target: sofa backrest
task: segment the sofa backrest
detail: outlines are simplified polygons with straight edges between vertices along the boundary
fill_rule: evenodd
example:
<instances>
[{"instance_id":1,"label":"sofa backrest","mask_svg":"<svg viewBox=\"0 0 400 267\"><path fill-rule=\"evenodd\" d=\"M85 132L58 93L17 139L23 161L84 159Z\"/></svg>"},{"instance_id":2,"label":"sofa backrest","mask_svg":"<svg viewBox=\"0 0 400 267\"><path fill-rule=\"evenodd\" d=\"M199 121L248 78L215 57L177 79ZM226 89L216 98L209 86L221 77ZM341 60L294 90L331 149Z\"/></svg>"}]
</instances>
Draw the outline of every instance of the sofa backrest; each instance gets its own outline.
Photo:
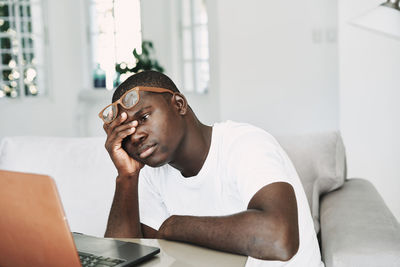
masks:
<instances>
[{"instance_id":1,"label":"sofa backrest","mask_svg":"<svg viewBox=\"0 0 400 267\"><path fill-rule=\"evenodd\" d=\"M336 189L342 186L346 177L346 165L345 150L343 142L339 132L326 132L324 133L316 133L299 135L281 136L276 137L278 141L291 159L298 173L307 196L313 218L315 230L318 233L320 229L319 220L319 200L320 196Z\"/></svg>"},{"instance_id":2,"label":"sofa backrest","mask_svg":"<svg viewBox=\"0 0 400 267\"><path fill-rule=\"evenodd\" d=\"M107 219L115 188L116 171L104 147L105 137L78 138L36 137L4 137L0 143L0 169L45 174L54 178L58 187L71 230L97 236L103 236L105 230ZM335 132L303 135L278 136L277 139L293 161L304 187L313 216L315 229L319 232L319 198L321 194L334 190L343 184L345 177L345 156L343 143L339 133Z\"/></svg>"}]
</instances>

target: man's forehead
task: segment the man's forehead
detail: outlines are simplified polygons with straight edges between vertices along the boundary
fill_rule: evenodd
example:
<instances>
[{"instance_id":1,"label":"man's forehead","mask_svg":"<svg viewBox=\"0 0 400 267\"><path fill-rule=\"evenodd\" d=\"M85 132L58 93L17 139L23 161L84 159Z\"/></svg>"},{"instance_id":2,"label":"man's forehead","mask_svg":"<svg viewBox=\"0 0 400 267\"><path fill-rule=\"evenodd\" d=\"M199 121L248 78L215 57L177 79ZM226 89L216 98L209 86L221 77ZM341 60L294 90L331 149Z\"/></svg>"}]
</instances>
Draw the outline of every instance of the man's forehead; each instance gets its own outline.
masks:
<instances>
[{"instance_id":1,"label":"man's forehead","mask_svg":"<svg viewBox=\"0 0 400 267\"><path fill-rule=\"evenodd\" d=\"M157 103L161 98L159 97L162 97L162 94L149 92L143 91L139 91L139 103L141 102L145 102L150 104L151 103Z\"/></svg>"},{"instance_id":2,"label":"man's forehead","mask_svg":"<svg viewBox=\"0 0 400 267\"><path fill-rule=\"evenodd\" d=\"M138 103L132 108L132 112L136 113L139 112L140 112L145 109L149 109L153 107L159 106L160 94L154 94L147 92L139 91L139 95L140 95Z\"/></svg>"}]
</instances>

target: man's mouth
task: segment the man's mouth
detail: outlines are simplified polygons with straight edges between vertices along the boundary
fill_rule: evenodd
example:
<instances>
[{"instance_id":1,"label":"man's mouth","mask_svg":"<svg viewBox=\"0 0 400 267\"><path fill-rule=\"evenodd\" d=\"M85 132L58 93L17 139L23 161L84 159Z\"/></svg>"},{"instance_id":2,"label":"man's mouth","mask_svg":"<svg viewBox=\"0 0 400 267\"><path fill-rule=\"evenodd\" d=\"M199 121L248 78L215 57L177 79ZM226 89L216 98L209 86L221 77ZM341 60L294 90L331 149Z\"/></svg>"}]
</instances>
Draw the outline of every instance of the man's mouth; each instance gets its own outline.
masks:
<instances>
[{"instance_id":1,"label":"man's mouth","mask_svg":"<svg viewBox=\"0 0 400 267\"><path fill-rule=\"evenodd\" d=\"M149 157L155 150L157 146L156 145L155 143L154 145L148 146L147 146L142 150L139 152L139 157L142 159Z\"/></svg>"}]
</instances>

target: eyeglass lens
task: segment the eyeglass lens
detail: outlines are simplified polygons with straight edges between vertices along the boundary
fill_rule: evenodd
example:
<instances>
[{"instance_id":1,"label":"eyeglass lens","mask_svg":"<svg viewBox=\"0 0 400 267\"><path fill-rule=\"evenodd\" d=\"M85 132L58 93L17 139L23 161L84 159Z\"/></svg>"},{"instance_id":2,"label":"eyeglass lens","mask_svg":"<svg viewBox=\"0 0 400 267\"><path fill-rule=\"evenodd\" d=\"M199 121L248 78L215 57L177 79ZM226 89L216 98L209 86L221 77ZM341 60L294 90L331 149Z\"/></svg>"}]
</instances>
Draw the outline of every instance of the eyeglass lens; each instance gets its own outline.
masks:
<instances>
[{"instance_id":1,"label":"eyeglass lens","mask_svg":"<svg viewBox=\"0 0 400 267\"><path fill-rule=\"evenodd\" d=\"M104 121L109 122L110 122L115 119L115 117L117 113L115 105L112 105L110 106L104 110L102 116L103 114L103 117Z\"/></svg>"},{"instance_id":2,"label":"eyeglass lens","mask_svg":"<svg viewBox=\"0 0 400 267\"><path fill-rule=\"evenodd\" d=\"M138 92L139 91L134 90L132 91L127 93L122 100L122 102L123 106L127 108L131 108L136 105L139 99ZM114 104L110 106L103 111L103 117L104 121L109 122L113 121L117 115L117 105L114 105Z\"/></svg>"},{"instance_id":3,"label":"eyeglass lens","mask_svg":"<svg viewBox=\"0 0 400 267\"><path fill-rule=\"evenodd\" d=\"M134 90L125 95L125 96L122 100L123 105L127 108L130 108L134 106L138 101L138 91Z\"/></svg>"}]
</instances>

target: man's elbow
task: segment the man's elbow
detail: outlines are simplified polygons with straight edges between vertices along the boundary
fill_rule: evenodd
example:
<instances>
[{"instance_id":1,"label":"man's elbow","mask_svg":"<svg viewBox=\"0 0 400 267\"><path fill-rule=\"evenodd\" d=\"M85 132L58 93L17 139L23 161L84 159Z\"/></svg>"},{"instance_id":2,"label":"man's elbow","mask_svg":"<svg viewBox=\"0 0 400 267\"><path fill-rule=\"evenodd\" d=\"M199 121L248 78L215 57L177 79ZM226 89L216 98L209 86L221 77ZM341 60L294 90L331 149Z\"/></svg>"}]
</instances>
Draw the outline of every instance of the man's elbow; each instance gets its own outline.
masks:
<instances>
[{"instance_id":1,"label":"man's elbow","mask_svg":"<svg viewBox=\"0 0 400 267\"><path fill-rule=\"evenodd\" d=\"M289 261L297 252L299 248L299 236L298 232L290 234L288 232L284 233L280 233L273 241L270 236L268 241L266 238L263 242L257 242L258 246L253 247L249 252L248 256L249 256L263 260L268 260ZM260 237L256 239L264 239ZM269 243L269 246L264 244Z\"/></svg>"},{"instance_id":2,"label":"man's elbow","mask_svg":"<svg viewBox=\"0 0 400 267\"><path fill-rule=\"evenodd\" d=\"M293 237L288 239L286 238L282 238L278 241L276 243L276 254L277 260L284 261L288 261L293 258L296 254L299 248L299 240L298 235L297 237Z\"/></svg>"}]
</instances>

